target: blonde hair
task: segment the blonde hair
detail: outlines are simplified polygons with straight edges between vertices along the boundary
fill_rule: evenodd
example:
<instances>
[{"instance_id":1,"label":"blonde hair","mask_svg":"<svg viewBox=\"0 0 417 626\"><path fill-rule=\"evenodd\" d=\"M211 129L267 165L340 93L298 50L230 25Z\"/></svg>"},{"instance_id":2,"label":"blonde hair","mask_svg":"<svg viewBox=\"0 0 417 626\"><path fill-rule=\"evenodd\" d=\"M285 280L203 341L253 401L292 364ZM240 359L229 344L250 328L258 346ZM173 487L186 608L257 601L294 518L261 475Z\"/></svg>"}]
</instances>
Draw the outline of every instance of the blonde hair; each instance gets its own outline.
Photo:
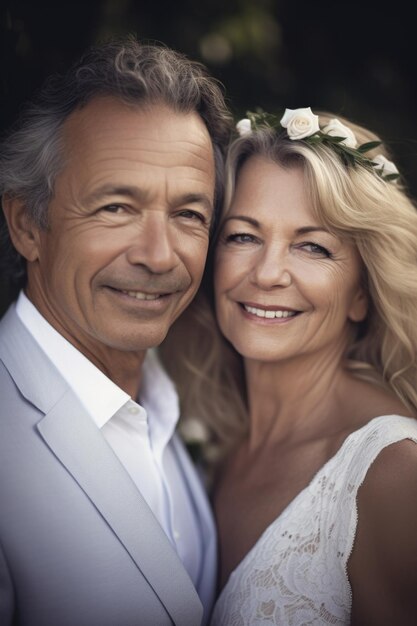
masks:
<instances>
[{"instance_id":1,"label":"blonde hair","mask_svg":"<svg viewBox=\"0 0 417 626\"><path fill-rule=\"evenodd\" d=\"M369 297L369 310L365 322L358 324L356 334L346 354L346 365L356 377L387 387L413 412L417 409L417 211L401 183L386 182L374 171L358 165L346 166L331 147L320 144L311 145L302 141L293 141L268 129L260 129L248 136L235 140L229 149L226 167L226 189L223 215L227 213L241 166L252 156L262 156L286 168L302 167L313 210L317 219L338 236L351 239L357 247L363 262L364 270L363 282ZM207 424L213 442L227 450L245 431L248 424L242 359L221 335L214 317L211 262L210 258L200 291L195 301L174 326L162 351L162 357L178 386L185 416L197 416ZM360 144L379 138L373 133L340 117L342 122L353 130ZM372 158L377 152L389 156L386 149L381 146L366 155ZM324 125L333 115L320 112L320 126Z\"/></svg>"}]
</instances>

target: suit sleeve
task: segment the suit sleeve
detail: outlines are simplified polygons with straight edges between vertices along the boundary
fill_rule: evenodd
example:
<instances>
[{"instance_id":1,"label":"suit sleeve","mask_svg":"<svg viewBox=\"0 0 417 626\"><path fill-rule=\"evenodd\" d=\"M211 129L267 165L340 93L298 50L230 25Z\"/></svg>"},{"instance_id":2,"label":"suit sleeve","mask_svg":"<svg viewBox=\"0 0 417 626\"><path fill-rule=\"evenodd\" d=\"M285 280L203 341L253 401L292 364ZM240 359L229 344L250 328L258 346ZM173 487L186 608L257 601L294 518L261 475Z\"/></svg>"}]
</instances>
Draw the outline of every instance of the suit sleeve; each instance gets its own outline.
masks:
<instances>
[{"instance_id":1,"label":"suit sleeve","mask_svg":"<svg viewBox=\"0 0 417 626\"><path fill-rule=\"evenodd\" d=\"M9 569L1 544L0 545L0 622L1 626L12 626L13 622L14 606L14 601L13 586Z\"/></svg>"}]
</instances>

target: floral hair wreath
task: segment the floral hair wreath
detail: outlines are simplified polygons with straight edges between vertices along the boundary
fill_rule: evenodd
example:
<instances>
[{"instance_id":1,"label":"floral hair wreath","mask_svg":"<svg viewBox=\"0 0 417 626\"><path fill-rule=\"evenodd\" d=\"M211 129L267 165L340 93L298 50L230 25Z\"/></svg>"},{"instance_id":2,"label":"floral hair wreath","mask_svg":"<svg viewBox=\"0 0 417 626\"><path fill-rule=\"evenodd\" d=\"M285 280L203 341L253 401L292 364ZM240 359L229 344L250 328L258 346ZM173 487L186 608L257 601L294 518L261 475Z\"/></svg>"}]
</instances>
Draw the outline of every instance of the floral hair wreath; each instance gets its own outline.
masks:
<instances>
[{"instance_id":1,"label":"floral hair wreath","mask_svg":"<svg viewBox=\"0 0 417 626\"><path fill-rule=\"evenodd\" d=\"M394 163L380 154L371 159L365 156L366 152L381 145L381 141L371 141L358 146L357 140L352 130L335 118L330 120L328 124L323 127L319 127L319 117L313 113L310 107L295 109L286 109L281 119L274 115L265 112L260 109L256 112L247 111L247 118L241 119L236 125L236 129L240 137L250 136L252 132L264 128L270 128L278 131L285 129L290 140L303 140L310 145L323 144L332 148L339 156L346 166L360 165L374 171L385 181L396 181L399 177L399 172Z\"/></svg>"}]
</instances>

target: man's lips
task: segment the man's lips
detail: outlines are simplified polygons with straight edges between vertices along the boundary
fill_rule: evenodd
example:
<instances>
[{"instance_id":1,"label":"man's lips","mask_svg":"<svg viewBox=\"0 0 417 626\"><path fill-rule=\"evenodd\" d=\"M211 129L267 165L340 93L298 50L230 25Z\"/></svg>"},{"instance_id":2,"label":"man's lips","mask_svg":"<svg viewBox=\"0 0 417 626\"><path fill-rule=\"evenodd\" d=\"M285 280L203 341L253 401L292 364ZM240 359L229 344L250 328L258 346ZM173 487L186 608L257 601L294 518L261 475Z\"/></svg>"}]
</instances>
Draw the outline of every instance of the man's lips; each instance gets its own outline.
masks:
<instances>
[{"instance_id":1,"label":"man's lips","mask_svg":"<svg viewBox=\"0 0 417 626\"><path fill-rule=\"evenodd\" d=\"M138 300L155 300L162 297L168 294L154 293L149 293L140 291L124 290L120 290L120 292L129 296L137 299Z\"/></svg>"},{"instance_id":2,"label":"man's lips","mask_svg":"<svg viewBox=\"0 0 417 626\"><path fill-rule=\"evenodd\" d=\"M159 292L155 291L147 291L137 290L118 288L110 286L107 286L108 289L115 293L125 297L141 301L155 301L164 299L172 295L177 292L176 290Z\"/></svg>"}]
</instances>

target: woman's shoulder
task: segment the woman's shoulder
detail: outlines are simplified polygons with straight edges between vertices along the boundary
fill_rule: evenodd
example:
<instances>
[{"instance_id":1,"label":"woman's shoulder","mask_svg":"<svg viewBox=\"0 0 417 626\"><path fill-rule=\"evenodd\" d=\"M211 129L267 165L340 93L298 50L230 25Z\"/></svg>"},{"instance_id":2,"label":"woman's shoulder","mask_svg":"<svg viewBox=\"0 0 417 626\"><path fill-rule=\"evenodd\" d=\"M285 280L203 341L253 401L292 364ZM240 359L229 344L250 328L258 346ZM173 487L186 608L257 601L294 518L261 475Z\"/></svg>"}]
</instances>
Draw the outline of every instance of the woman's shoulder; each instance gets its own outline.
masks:
<instances>
[{"instance_id":1,"label":"woman's shoulder","mask_svg":"<svg viewBox=\"0 0 417 626\"><path fill-rule=\"evenodd\" d=\"M415 622L408 621L408 613L414 611L414 600L417 581L417 426L414 419L399 417L396 421L403 435L382 448L371 465L357 495L358 522L355 542L349 563L349 575L351 580L353 593L353 612L362 624L372 617L376 619L377 615L395 615L395 623L410 624ZM401 608L402 613L394 613ZM385 422L389 422L387 415Z\"/></svg>"},{"instance_id":2,"label":"woman's shoulder","mask_svg":"<svg viewBox=\"0 0 417 626\"><path fill-rule=\"evenodd\" d=\"M376 464L384 468L397 464L397 457L401 457L401 452L396 452L403 447L412 450L411 455L417 455L417 419L407 416L392 413L373 416L363 425L351 433L345 443L342 457L345 461L345 466L350 484L359 488L365 479L369 480L369 470Z\"/></svg>"},{"instance_id":3,"label":"woman's shoulder","mask_svg":"<svg viewBox=\"0 0 417 626\"><path fill-rule=\"evenodd\" d=\"M367 420L363 426L353 433L354 436L357 435L358 439L368 440L370 437L381 442L381 448L400 440L404 439L417 437L417 419L411 416L397 413L388 412L376 415Z\"/></svg>"},{"instance_id":4,"label":"woman's shoulder","mask_svg":"<svg viewBox=\"0 0 417 626\"><path fill-rule=\"evenodd\" d=\"M410 410L393 391L374 382L362 380L352 376L348 376L347 383L344 387L342 393L341 398L343 402L343 409L346 414L347 421L356 421L359 423L366 423L376 416L387 415L397 415L409 417L413 417L413 413Z\"/></svg>"},{"instance_id":5,"label":"woman's shoulder","mask_svg":"<svg viewBox=\"0 0 417 626\"><path fill-rule=\"evenodd\" d=\"M417 504L417 419L396 415L387 415L375 418L368 424L367 429L370 437L377 433L382 440L382 445L378 446L380 449L372 462L367 473L361 490L363 494L372 493L372 505L366 505L370 512L379 504L391 502L393 498L397 498L408 493Z\"/></svg>"}]
</instances>

